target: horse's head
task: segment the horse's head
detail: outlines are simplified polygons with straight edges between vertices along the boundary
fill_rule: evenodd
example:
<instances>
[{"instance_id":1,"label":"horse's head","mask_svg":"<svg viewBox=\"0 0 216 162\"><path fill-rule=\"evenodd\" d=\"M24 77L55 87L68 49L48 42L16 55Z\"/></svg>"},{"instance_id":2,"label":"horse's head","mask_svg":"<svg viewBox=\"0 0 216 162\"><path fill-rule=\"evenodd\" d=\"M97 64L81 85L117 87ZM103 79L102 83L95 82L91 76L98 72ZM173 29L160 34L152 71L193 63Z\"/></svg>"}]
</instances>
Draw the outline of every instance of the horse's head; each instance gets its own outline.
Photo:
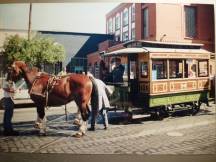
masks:
<instances>
[{"instance_id":1,"label":"horse's head","mask_svg":"<svg viewBox=\"0 0 216 162\"><path fill-rule=\"evenodd\" d=\"M11 64L12 65L8 67L8 73L7 80L11 80L15 82L21 79L23 71L23 68L27 66L26 65L23 61L15 61Z\"/></svg>"}]
</instances>

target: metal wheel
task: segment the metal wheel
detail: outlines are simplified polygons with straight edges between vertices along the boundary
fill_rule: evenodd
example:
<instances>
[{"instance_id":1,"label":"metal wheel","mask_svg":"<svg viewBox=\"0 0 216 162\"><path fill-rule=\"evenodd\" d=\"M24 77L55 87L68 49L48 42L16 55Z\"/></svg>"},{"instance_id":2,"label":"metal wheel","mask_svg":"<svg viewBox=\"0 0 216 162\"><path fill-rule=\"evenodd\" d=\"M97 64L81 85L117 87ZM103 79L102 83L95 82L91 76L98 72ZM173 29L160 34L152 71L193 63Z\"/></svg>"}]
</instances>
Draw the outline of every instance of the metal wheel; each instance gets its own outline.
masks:
<instances>
[{"instance_id":1,"label":"metal wheel","mask_svg":"<svg viewBox=\"0 0 216 162\"><path fill-rule=\"evenodd\" d=\"M157 109L153 112L151 114L151 118L154 120L163 120L164 116L164 113L163 109L159 108Z\"/></svg>"},{"instance_id":2,"label":"metal wheel","mask_svg":"<svg viewBox=\"0 0 216 162\"><path fill-rule=\"evenodd\" d=\"M195 115L199 112L200 108L200 103L193 103L191 111L192 116L193 115Z\"/></svg>"}]
</instances>

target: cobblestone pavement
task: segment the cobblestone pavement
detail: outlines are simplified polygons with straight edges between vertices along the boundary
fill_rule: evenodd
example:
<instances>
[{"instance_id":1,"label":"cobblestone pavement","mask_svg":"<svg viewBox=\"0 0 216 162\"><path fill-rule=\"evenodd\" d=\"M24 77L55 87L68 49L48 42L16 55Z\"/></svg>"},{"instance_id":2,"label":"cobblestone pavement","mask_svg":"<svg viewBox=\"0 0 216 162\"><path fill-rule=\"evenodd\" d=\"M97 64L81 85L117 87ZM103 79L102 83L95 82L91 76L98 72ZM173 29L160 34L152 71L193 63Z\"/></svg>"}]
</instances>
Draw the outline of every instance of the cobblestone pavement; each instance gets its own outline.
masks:
<instances>
[{"instance_id":1,"label":"cobblestone pavement","mask_svg":"<svg viewBox=\"0 0 216 162\"><path fill-rule=\"evenodd\" d=\"M71 135L77 131L76 127L72 125L73 113L69 117L69 122L66 122L63 115L48 117L48 136L38 136L36 131L33 128L33 121L24 121L15 123L15 128L21 131L21 136L13 137L8 137L0 136L0 152L14 152L37 153L61 153L84 154L187 154L216 154L216 130L215 105L213 105L209 108L205 107L195 116L188 116L188 115L172 117L167 118L162 121L152 121L147 118L143 121L139 121L133 122L127 125L119 124L110 124L109 130L103 130L103 126L100 124L97 125L97 130L94 132L87 132L87 135L80 139L73 138Z\"/></svg>"}]
</instances>

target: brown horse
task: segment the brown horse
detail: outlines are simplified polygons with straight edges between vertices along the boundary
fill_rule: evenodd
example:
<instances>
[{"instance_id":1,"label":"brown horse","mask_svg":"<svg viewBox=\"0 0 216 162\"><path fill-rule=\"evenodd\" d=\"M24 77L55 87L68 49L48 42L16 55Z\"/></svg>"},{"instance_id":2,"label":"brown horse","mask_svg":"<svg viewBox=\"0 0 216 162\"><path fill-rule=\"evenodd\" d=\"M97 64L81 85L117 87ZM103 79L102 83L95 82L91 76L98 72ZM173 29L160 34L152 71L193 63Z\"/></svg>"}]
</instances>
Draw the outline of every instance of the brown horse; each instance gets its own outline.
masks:
<instances>
[{"instance_id":1,"label":"brown horse","mask_svg":"<svg viewBox=\"0 0 216 162\"><path fill-rule=\"evenodd\" d=\"M37 108L38 117L37 124L37 128L39 123L44 123L45 115L45 106L55 106L64 105L74 100L76 103L81 113L82 118L83 122L82 126L80 128L80 132L76 134L77 138L85 134L85 132L89 115L89 102L93 95L93 92L95 92L95 84L93 80L89 77L85 75L79 74L74 74L72 73L65 76L59 77L55 77L46 73L37 71L37 68L31 68L26 65L24 61L15 61L9 69L8 74L8 78L15 82L21 78L19 77L23 77L26 81L31 99L33 100ZM45 125L42 130L45 131Z\"/></svg>"}]
</instances>

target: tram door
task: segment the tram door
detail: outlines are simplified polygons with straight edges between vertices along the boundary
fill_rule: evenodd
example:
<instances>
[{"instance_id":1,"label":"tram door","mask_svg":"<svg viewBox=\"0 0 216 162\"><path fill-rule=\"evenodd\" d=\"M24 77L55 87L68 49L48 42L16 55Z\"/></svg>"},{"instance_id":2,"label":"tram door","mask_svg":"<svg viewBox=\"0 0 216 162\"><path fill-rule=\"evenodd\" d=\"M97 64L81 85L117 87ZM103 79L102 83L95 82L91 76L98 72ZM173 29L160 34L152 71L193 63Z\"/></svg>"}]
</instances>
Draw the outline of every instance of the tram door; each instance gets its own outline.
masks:
<instances>
[{"instance_id":1,"label":"tram door","mask_svg":"<svg viewBox=\"0 0 216 162\"><path fill-rule=\"evenodd\" d=\"M132 100L132 101L136 101L136 95L138 92L138 76L139 78L138 73L139 75L138 70L138 54L137 54L133 53L135 54L130 54L128 57L128 80L130 88L130 96Z\"/></svg>"}]
</instances>

